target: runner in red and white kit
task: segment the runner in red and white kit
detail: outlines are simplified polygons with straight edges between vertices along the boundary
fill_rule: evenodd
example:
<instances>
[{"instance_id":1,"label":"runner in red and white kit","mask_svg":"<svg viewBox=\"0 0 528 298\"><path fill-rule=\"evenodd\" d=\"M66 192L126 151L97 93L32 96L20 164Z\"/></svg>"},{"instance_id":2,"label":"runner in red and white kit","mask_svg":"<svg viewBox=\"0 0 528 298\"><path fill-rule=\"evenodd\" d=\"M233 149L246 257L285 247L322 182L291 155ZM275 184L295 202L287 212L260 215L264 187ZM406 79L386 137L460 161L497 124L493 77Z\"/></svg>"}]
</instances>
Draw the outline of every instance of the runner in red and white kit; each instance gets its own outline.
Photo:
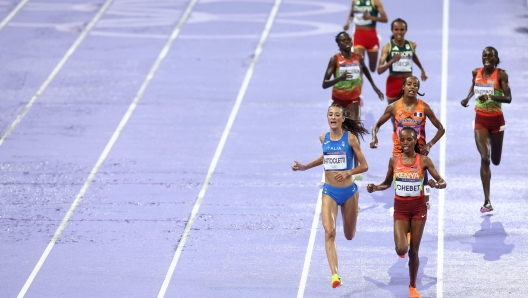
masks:
<instances>
[{"instance_id":1,"label":"runner in red and white kit","mask_svg":"<svg viewBox=\"0 0 528 298\"><path fill-rule=\"evenodd\" d=\"M354 52L362 56L365 56L365 49L368 53L370 71L374 72L376 69L377 60L379 48L379 41L376 29L376 22L384 23L388 22L387 16L382 4L381 0L352 0L351 9L349 16L346 23L343 27L345 31L349 29L351 23L353 20L355 25L354 38Z\"/></svg>"}]
</instances>

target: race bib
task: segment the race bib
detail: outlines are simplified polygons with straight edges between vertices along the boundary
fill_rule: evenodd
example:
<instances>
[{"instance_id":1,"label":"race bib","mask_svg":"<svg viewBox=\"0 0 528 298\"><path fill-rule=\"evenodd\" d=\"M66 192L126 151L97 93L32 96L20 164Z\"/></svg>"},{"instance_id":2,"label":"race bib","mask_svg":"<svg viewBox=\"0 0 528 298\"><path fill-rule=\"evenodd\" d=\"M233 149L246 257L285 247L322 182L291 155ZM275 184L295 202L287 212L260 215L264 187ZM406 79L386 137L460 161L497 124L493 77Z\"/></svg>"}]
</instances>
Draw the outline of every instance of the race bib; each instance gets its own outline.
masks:
<instances>
[{"instance_id":1,"label":"race bib","mask_svg":"<svg viewBox=\"0 0 528 298\"><path fill-rule=\"evenodd\" d=\"M494 85L492 81L491 83L485 84L479 84L475 83L474 88L473 90L476 97L479 97L480 95L487 94L493 95L494 93Z\"/></svg>"},{"instance_id":2,"label":"race bib","mask_svg":"<svg viewBox=\"0 0 528 298\"><path fill-rule=\"evenodd\" d=\"M394 72L412 72L412 57L408 56L402 56L399 61L395 62L392 64L392 68Z\"/></svg>"},{"instance_id":3,"label":"race bib","mask_svg":"<svg viewBox=\"0 0 528 298\"><path fill-rule=\"evenodd\" d=\"M372 20L364 20L363 18L364 12L355 12L354 15L354 23L357 25L368 25L372 24Z\"/></svg>"},{"instance_id":4,"label":"race bib","mask_svg":"<svg viewBox=\"0 0 528 298\"><path fill-rule=\"evenodd\" d=\"M347 167L347 161L346 152L342 151L340 152L325 152L323 157L324 157L323 165L325 170L345 170Z\"/></svg>"},{"instance_id":5,"label":"race bib","mask_svg":"<svg viewBox=\"0 0 528 298\"><path fill-rule=\"evenodd\" d=\"M422 186L421 181L402 181L397 179L395 182L396 194L397 196L406 197L416 197L421 195Z\"/></svg>"},{"instance_id":6,"label":"race bib","mask_svg":"<svg viewBox=\"0 0 528 298\"><path fill-rule=\"evenodd\" d=\"M339 76L341 76L345 71L349 71L348 72L346 79L347 80L354 80L359 78L360 74L360 68L357 62L352 64L341 64L339 67Z\"/></svg>"}]
</instances>

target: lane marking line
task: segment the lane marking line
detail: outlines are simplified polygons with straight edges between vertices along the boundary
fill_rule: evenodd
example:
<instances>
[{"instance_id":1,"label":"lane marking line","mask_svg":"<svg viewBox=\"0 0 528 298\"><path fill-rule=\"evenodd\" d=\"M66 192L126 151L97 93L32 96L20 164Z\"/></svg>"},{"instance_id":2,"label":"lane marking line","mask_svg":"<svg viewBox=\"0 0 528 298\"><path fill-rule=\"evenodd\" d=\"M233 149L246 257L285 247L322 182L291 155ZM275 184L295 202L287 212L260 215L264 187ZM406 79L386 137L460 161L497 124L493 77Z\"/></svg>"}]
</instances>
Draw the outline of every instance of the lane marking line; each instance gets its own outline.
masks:
<instances>
[{"instance_id":1,"label":"lane marking line","mask_svg":"<svg viewBox=\"0 0 528 298\"><path fill-rule=\"evenodd\" d=\"M5 132L0 139L0 146L4 143L5 139L11 134L13 130L18 124L40 96L72 55L77 48L104 13L113 1L114 0L107 0L92 20L86 27L81 34L76 40L56 66L51 73L40 87L35 94Z\"/></svg>"},{"instance_id":2,"label":"lane marking line","mask_svg":"<svg viewBox=\"0 0 528 298\"><path fill-rule=\"evenodd\" d=\"M23 0L18 4L0 24L0 30L5 27L10 20L16 15L29 0Z\"/></svg>"},{"instance_id":3,"label":"lane marking line","mask_svg":"<svg viewBox=\"0 0 528 298\"><path fill-rule=\"evenodd\" d=\"M449 46L449 0L444 0L443 4L442 55L441 82L441 111L440 120L446 131L448 130L447 123L447 102L448 80L448 62L449 56L448 52ZM438 241L437 256L437 282L436 286L437 292L436 298L442 298L443 296L444 244L445 226L444 227L445 215L445 190L439 190L438 209ZM446 180L446 136L444 135L440 140L439 174Z\"/></svg>"},{"instance_id":4,"label":"lane marking line","mask_svg":"<svg viewBox=\"0 0 528 298\"><path fill-rule=\"evenodd\" d=\"M106 146L76 197L51 240L45 250L24 286L17 297L19 298L24 297L31 284L45 261L75 210L94 178L116 141L132 114L150 82L161 63L167 54L170 47L178 35L189 14L197 0L194 0L189 3L187 9L162 50L143 83L135 97ZM101 15L113 0L108 0L100 11Z\"/></svg>"},{"instance_id":5,"label":"lane marking line","mask_svg":"<svg viewBox=\"0 0 528 298\"><path fill-rule=\"evenodd\" d=\"M314 216L312 223L310 235L306 253L305 258L304 264L297 296L297 298L303 298L304 294L312 256L315 242L315 240L322 208L322 188L319 193L316 205ZM323 171L322 182L325 178Z\"/></svg>"},{"instance_id":6,"label":"lane marking line","mask_svg":"<svg viewBox=\"0 0 528 298\"><path fill-rule=\"evenodd\" d=\"M267 21L259 42L253 56L253 59L246 73L245 77L230 115L212 160L203 184L183 232L165 278L158 295L158 298L162 298L165 294L185 244L189 235L190 230L195 220L211 179L231 129L240 107L253 74L254 69L262 51L263 46L268 36L282 0L276 0Z\"/></svg>"}]
</instances>

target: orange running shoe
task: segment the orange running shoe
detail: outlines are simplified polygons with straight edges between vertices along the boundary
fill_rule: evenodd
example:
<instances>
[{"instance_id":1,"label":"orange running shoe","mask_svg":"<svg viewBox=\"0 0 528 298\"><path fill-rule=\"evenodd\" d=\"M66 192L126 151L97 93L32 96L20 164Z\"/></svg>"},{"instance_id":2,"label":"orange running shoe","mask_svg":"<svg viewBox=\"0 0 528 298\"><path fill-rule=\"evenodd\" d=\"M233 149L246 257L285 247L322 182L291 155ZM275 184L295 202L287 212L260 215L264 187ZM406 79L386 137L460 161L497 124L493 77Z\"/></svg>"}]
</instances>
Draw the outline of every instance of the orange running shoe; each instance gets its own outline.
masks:
<instances>
[{"instance_id":1,"label":"orange running shoe","mask_svg":"<svg viewBox=\"0 0 528 298\"><path fill-rule=\"evenodd\" d=\"M342 284L342 281L339 275L338 274L334 274L333 276L332 274L332 279L331 284L332 288L336 288Z\"/></svg>"},{"instance_id":2,"label":"orange running shoe","mask_svg":"<svg viewBox=\"0 0 528 298\"><path fill-rule=\"evenodd\" d=\"M410 246L411 237L411 233L409 232L407 232L407 241Z\"/></svg>"},{"instance_id":3,"label":"orange running shoe","mask_svg":"<svg viewBox=\"0 0 528 298\"><path fill-rule=\"evenodd\" d=\"M410 298L421 298L421 296L415 287L413 287L409 285L409 288Z\"/></svg>"}]
</instances>

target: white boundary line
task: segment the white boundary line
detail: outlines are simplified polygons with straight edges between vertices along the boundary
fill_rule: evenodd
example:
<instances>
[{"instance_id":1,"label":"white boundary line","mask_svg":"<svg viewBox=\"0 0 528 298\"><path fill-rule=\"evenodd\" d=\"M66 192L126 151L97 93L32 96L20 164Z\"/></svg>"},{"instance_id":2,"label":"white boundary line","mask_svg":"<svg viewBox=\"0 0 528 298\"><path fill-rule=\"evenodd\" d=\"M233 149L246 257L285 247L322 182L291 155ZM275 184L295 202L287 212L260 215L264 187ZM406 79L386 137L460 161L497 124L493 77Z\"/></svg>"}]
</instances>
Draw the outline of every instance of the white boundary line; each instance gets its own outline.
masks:
<instances>
[{"instance_id":1,"label":"white boundary line","mask_svg":"<svg viewBox=\"0 0 528 298\"><path fill-rule=\"evenodd\" d=\"M18 4L0 24L0 30L5 27L10 20L14 17L16 13L18 13L21 9L29 0L23 0Z\"/></svg>"},{"instance_id":2,"label":"white boundary line","mask_svg":"<svg viewBox=\"0 0 528 298\"><path fill-rule=\"evenodd\" d=\"M32 272L18 296L18 298L24 297L32 282L38 273L57 240L60 236L65 227L80 201L84 195L99 169L103 163L116 141L127 122L131 116L143 94L166 55L170 47L180 32L183 25L189 16L191 11L197 0L192 0L189 4L178 24L172 33L169 39L162 50L143 83L134 99L113 134L82 187L69 209L58 228ZM100 11L102 14L112 0L108 0Z\"/></svg>"},{"instance_id":3,"label":"white boundary line","mask_svg":"<svg viewBox=\"0 0 528 298\"><path fill-rule=\"evenodd\" d=\"M5 139L10 135L13 130L33 105L38 98L44 91L57 74L87 35L92 28L104 13L113 1L114 0L107 0L96 15L83 31L66 53L66 54L60 61L37 91L36 93L26 105L9 127L0 139L0 146L4 143Z\"/></svg>"},{"instance_id":4,"label":"white boundary line","mask_svg":"<svg viewBox=\"0 0 528 298\"><path fill-rule=\"evenodd\" d=\"M317 203L312 223L310 235L307 249L302 273L299 287L298 291L297 298L303 298L305 289L311 261L317 231L322 207L322 189L318 196ZM325 178L323 171L322 182Z\"/></svg>"},{"instance_id":5,"label":"white boundary line","mask_svg":"<svg viewBox=\"0 0 528 298\"><path fill-rule=\"evenodd\" d=\"M441 79L441 103L440 120L447 132L447 101L448 79L448 55L449 27L449 0L444 0L443 4L443 18L442 41L442 56ZM436 286L437 290L437 298L442 298L443 296L444 244L444 236L445 228L444 224L445 212L445 190L439 190L438 209L438 240L437 263L437 282ZM446 180L446 157L446 138L444 135L440 140L439 174Z\"/></svg>"},{"instance_id":6,"label":"white boundary line","mask_svg":"<svg viewBox=\"0 0 528 298\"><path fill-rule=\"evenodd\" d=\"M246 73L245 77L230 115L212 160L203 184L195 203L179 242L165 278L158 294L158 298L164 297L169 284L172 277L186 241L189 235L190 230L195 220L211 179L233 124L245 95L247 89L264 44L268 36L282 0L276 0L271 11L257 47L254 53L253 59Z\"/></svg>"}]
</instances>

